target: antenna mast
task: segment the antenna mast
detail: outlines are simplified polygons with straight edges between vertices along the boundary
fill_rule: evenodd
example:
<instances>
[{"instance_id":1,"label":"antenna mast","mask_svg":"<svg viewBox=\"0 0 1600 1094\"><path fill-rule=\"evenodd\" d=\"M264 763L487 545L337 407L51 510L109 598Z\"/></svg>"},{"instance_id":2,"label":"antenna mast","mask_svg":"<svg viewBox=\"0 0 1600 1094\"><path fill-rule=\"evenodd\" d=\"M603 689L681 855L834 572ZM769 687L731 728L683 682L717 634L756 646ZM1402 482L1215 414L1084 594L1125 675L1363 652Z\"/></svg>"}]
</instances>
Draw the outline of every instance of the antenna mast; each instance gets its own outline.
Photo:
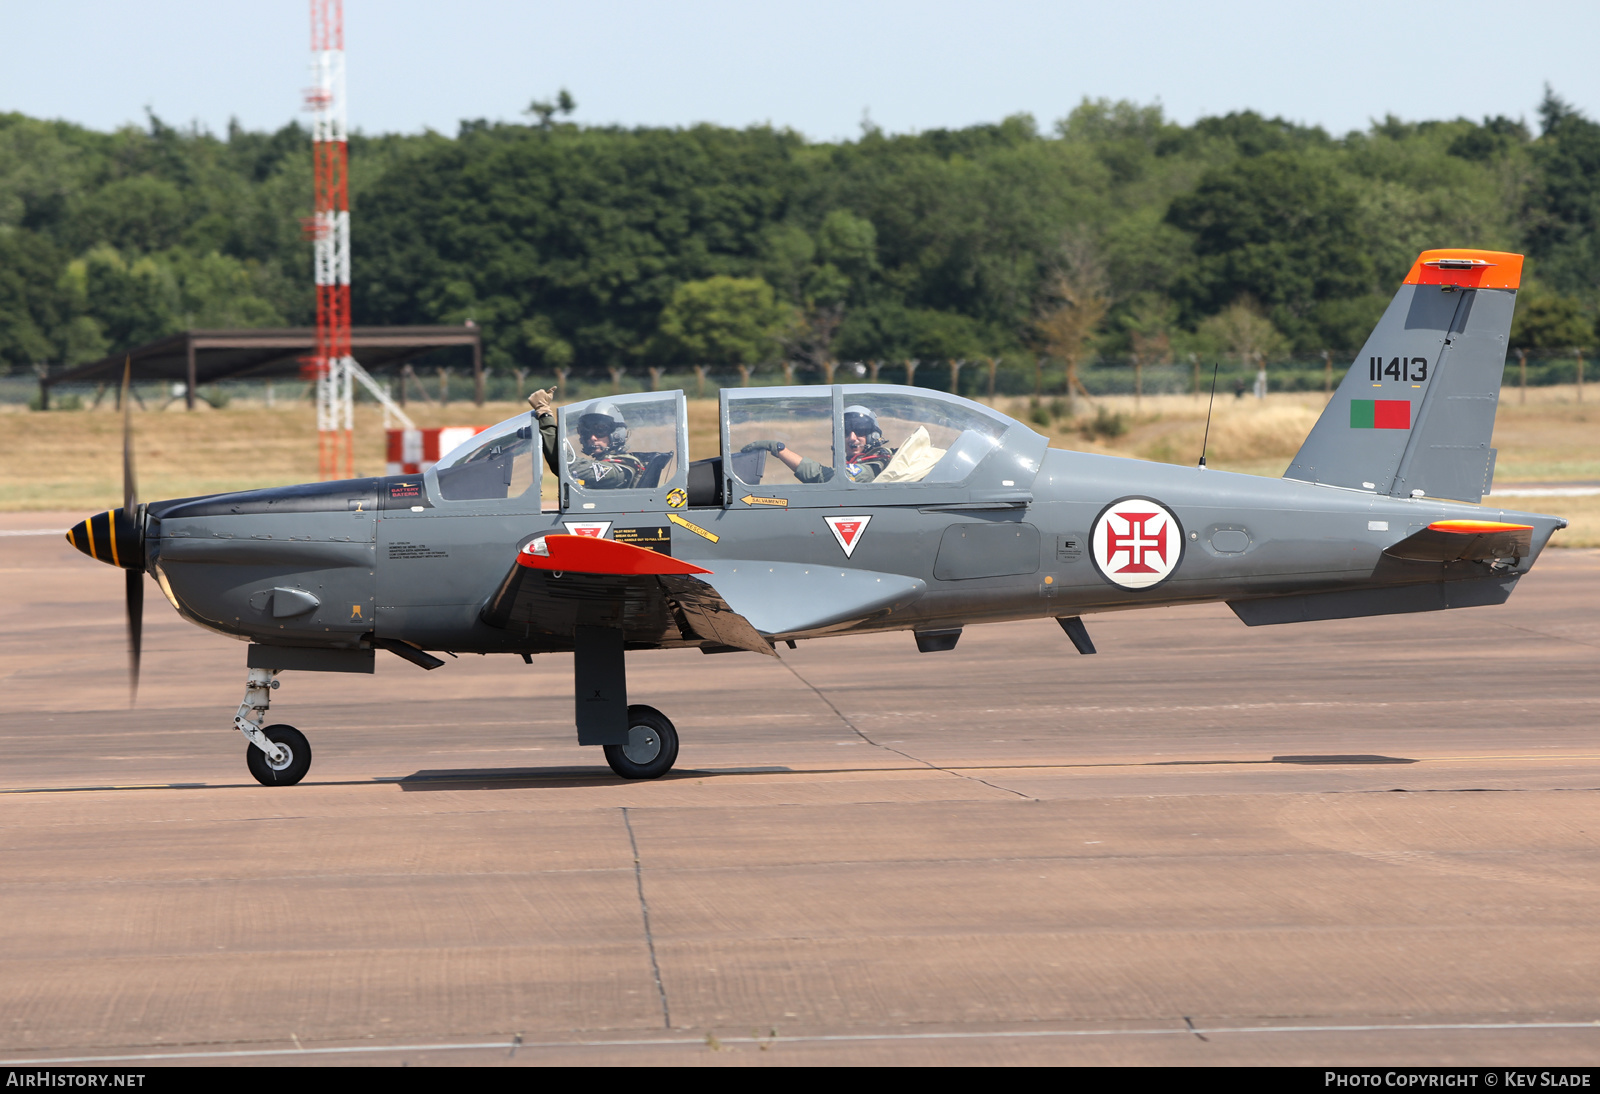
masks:
<instances>
[{"instance_id":1,"label":"antenna mast","mask_svg":"<svg viewBox=\"0 0 1600 1094\"><path fill-rule=\"evenodd\" d=\"M313 86L306 94L307 108L313 112L314 211L310 226L314 247L314 279L316 294L316 347L308 369L316 384L317 425L319 436L319 473L323 481L340 477L353 477L353 375L356 364L351 355L349 215L347 177L347 130L342 0L310 0Z\"/></svg>"}]
</instances>

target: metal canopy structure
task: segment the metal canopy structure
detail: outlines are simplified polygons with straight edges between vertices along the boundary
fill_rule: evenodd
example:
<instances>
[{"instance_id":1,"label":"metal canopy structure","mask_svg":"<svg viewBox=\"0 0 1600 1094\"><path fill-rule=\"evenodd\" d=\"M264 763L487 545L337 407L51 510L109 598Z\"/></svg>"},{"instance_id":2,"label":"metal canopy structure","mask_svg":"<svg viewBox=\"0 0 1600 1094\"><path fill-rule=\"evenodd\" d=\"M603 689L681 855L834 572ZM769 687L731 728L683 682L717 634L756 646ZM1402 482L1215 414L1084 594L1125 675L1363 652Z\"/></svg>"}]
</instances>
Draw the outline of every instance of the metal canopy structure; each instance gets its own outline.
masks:
<instances>
[{"instance_id":1,"label":"metal canopy structure","mask_svg":"<svg viewBox=\"0 0 1600 1094\"><path fill-rule=\"evenodd\" d=\"M314 327L277 329L184 331L130 350L41 377L41 404L48 409L51 389L60 384L109 383L120 381L124 360L131 360L134 380L165 380L185 383L186 407L193 409L198 385L227 380L301 378L303 365L317 352L317 332ZM369 373L397 367L433 350L451 347L471 347L476 402L483 403L484 391L480 330L475 326L391 326L352 328L350 345L352 355Z\"/></svg>"}]
</instances>

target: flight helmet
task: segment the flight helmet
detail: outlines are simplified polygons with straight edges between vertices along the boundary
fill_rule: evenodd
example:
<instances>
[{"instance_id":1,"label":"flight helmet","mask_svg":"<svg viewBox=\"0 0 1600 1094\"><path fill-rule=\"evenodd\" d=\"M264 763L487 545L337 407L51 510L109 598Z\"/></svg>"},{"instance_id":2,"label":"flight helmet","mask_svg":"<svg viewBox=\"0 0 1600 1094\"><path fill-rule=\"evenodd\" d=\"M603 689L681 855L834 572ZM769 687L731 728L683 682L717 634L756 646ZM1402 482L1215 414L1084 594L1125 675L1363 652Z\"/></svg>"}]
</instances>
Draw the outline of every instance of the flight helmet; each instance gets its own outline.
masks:
<instances>
[{"instance_id":1,"label":"flight helmet","mask_svg":"<svg viewBox=\"0 0 1600 1094\"><path fill-rule=\"evenodd\" d=\"M593 446L591 437L596 434L606 434L609 438L609 448L605 450L608 455L625 452L628 435L628 430L625 419L615 404L608 401L601 401L588 406L578 418L579 441L585 455L593 457L601 451Z\"/></svg>"},{"instance_id":2,"label":"flight helmet","mask_svg":"<svg viewBox=\"0 0 1600 1094\"><path fill-rule=\"evenodd\" d=\"M865 439L868 448L874 448L882 444L882 434L876 414L870 408L857 404L845 407L843 414L846 434L853 432Z\"/></svg>"}]
</instances>

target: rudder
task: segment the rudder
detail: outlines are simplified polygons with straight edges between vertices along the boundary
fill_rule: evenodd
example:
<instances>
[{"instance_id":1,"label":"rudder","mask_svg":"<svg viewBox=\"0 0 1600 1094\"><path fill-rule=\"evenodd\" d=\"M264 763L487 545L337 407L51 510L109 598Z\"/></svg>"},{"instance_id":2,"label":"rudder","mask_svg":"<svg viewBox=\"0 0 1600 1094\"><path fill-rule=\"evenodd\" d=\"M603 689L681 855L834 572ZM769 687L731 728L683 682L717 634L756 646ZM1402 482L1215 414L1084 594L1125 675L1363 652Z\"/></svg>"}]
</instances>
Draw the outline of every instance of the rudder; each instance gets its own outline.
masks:
<instances>
[{"instance_id":1,"label":"rudder","mask_svg":"<svg viewBox=\"0 0 1600 1094\"><path fill-rule=\"evenodd\" d=\"M1433 496L1478 502L1490 490L1495 452L1490 448L1513 311L1523 263L1522 255L1489 251L1452 249L1423 251L1287 471L1284 477L1399 496Z\"/></svg>"}]
</instances>

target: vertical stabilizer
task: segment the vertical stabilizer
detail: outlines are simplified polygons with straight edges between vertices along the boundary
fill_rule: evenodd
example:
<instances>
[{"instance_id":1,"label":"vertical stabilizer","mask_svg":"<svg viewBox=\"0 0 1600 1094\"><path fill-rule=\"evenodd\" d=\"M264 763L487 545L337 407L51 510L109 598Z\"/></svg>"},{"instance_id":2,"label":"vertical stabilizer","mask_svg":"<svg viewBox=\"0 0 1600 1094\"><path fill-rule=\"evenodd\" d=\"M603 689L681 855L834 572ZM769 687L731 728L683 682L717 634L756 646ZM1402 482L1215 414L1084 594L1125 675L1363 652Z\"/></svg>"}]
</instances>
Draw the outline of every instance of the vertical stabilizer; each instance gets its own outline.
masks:
<instances>
[{"instance_id":1,"label":"vertical stabilizer","mask_svg":"<svg viewBox=\"0 0 1600 1094\"><path fill-rule=\"evenodd\" d=\"M1495 452L1490 446L1523 256L1500 252L1452 249L1423 251L1289 468L1284 477L1399 496L1432 496L1477 502L1491 488Z\"/></svg>"}]
</instances>

